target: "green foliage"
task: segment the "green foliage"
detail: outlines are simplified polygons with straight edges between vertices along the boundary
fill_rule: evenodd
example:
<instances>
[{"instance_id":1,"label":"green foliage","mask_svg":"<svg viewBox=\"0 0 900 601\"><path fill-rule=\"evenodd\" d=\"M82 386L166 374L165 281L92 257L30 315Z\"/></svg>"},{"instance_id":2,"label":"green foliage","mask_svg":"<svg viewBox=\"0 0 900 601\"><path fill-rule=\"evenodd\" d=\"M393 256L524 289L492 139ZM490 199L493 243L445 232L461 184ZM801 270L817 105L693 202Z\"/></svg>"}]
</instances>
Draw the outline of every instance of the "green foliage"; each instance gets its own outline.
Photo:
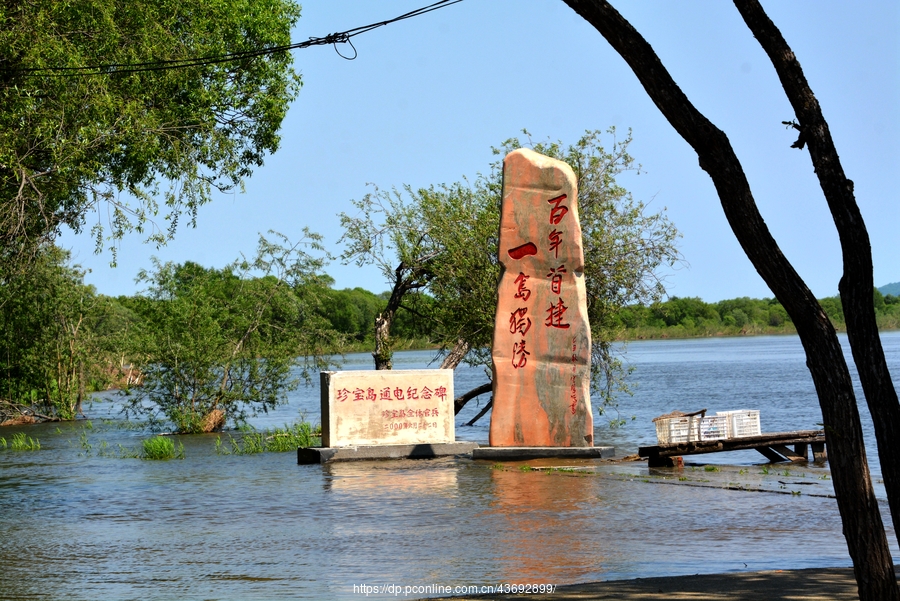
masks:
<instances>
[{"instance_id":1,"label":"green foliage","mask_svg":"<svg viewBox=\"0 0 900 601\"><path fill-rule=\"evenodd\" d=\"M156 436L142 441L142 449L141 458L148 460L166 460L176 458L184 459L184 449L183 444L179 442L177 448L171 437L163 436Z\"/></svg>"},{"instance_id":2,"label":"green foliage","mask_svg":"<svg viewBox=\"0 0 900 601\"><path fill-rule=\"evenodd\" d=\"M92 376L91 367L98 363L103 353L101 337L91 326L104 311L104 305L92 288L82 283L83 273L76 267L68 266L68 253L53 246L46 245L39 248L27 270L14 270L8 265L0 264L0 406L0 420L4 415L3 407L14 408L65 419L74 418L79 397L83 395L86 380Z\"/></svg>"},{"instance_id":3,"label":"green foliage","mask_svg":"<svg viewBox=\"0 0 900 601\"><path fill-rule=\"evenodd\" d=\"M108 203L110 237L117 239L133 228L159 243L172 234L182 214L194 221L199 206L209 201L212 191L236 188L279 145L278 129L301 82L291 68L291 53L282 52L241 60L180 69L134 72L109 69L94 74L34 72L39 69L133 63L211 56L289 44L291 28L299 17L299 6L290 0L225 0L197 3L162 0L75 0L68 2L9 3L0 8L0 240L0 254L19 257L37 242L52 238L62 224L82 230L86 213L100 203ZM169 228L159 228L151 219L163 211ZM99 247L103 243L103 225L92 226ZM160 181L169 185L161 193Z\"/></svg>"},{"instance_id":4,"label":"green foliage","mask_svg":"<svg viewBox=\"0 0 900 601\"><path fill-rule=\"evenodd\" d=\"M143 385L134 389L126 405L126 414L144 415L154 423L171 422L178 432L201 432L217 428L217 412L238 425L249 416L274 407L313 370L329 367L332 354L340 350L341 338L322 317L318 297L323 259L313 257L300 248L305 245L320 252L319 237L308 232L304 243L280 245L262 238L255 259L238 261L222 269L205 268L190 262L179 265L155 262L154 272L142 272L138 279L148 285L147 295L135 300L134 308L142 318L142 330L132 337L131 355L143 375Z\"/></svg>"},{"instance_id":5,"label":"green foliage","mask_svg":"<svg viewBox=\"0 0 900 601\"><path fill-rule=\"evenodd\" d=\"M13 435L9 446L10 450L17 451L33 451L40 450L41 446L39 440L26 435L24 432L20 432ZM4 439L2 446L6 447L6 442Z\"/></svg>"},{"instance_id":6,"label":"green foliage","mask_svg":"<svg viewBox=\"0 0 900 601\"><path fill-rule=\"evenodd\" d=\"M755 299L744 297L705 304L700 298L686 298L672 297L667 300L649 305L636 304L623 308L617 317L622 337L628 339L733 335L744 334L792 334L796 331L784 307L773 298ZM879 327L883 329L900 329L900 303L896 303L891 296L880 297L876 292L874 296L875 309ZM838 331L845 329L843 310L838 296L818 300Z\"/></svg>"},{"instance_id":7,"label":"green foliage","mask_svg":"<svg viewBox=\"0 0 900 601\"><path fill-rule=\"evenodd\" d=\"M309 423L304 421L282 428L277 428L260 432L245 432L238 438L229 435L229 440L227 444L222 441L221 437L217 437L216 444L216 453L224 455L232 454L239 455L254 454L266 452L291 452L296 451L298 447L309 447L320 443L321 437L321 428L315 428Z\"/></svg>"},{"instance_id":8,"label":"green foliage","mask_svg":"<svg viewBox=\"0 0 900 601\"><path fill-rule=\"evenodd\" d=\"M384 308L386 301L375 294L358 287L353 289L336 290L328 289L323 290L321 297L322 315L328 319L333 329L345 335L349 340L357 342L371 341L373 337L372 326L376 317Z\"/></svg>"}]
</instances>

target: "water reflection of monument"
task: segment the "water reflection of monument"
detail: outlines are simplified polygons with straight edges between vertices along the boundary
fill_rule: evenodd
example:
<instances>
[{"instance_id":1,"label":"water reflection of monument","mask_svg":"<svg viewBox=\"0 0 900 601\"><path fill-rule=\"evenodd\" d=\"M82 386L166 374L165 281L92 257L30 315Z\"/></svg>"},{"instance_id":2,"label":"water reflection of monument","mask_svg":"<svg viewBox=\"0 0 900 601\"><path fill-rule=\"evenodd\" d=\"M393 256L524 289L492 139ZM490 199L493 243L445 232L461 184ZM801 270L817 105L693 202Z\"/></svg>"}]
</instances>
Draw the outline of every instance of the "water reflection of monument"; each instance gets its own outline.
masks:
<instances>
[{"instance_id":1,"label":"water reflection of monument","mask_svg":"<svg viewBox=\"0 0 900 601\"><path fill-rule=\"evenodd\" d=\"M589 577L595 578L603 563L605 541L595 539L589 534L597 529L585 508L597 504L597 486L591 476L498 469L491 472L494 493L488 515L496 534L491 538L498 543L493 553L503 572L500 576L507 581L544 583L573 582Z\"/></svg>"},{"instance_id":2,"label":"water reflection of monument","mask_svg":"<svg viewBox=\"0 0 900 601\"><path fill-rule=\"evenodd\" d=\"M385 491L390 491L399 497L423 499L431 495L446 496L456 495L458 483L457 469L450 465L442 466L436 462L425 465L413 460L386 463L381 465L365 462L337 462L324 464L323 471L325 476L324 489L328 491L347 493L364 497L373 491L377 491L378 495L383 495Z\"/></svg>"}]
</instances>

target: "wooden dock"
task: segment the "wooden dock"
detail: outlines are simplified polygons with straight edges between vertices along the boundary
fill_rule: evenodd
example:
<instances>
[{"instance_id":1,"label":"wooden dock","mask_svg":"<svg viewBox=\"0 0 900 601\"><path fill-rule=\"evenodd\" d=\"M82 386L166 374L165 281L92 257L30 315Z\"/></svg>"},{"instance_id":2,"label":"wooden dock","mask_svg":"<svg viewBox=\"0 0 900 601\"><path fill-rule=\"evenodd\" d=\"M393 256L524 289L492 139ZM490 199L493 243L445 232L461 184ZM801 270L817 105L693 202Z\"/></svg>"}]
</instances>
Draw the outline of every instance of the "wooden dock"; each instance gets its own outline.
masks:
<instances>
[{"instance_id":1,"label":"wooden dock","mask_svg":"<svg viewBox=\"0 0 900 601\"><path fill-rule=\"evenodd\" d=\"M799 431L776 433L767 433L745 437L705 441L695 441L663 444L639 448L639 456L648 458L649 467L662 467L674 465L673 457L697 454L755 449L772 462L790 461L795 462L808 462L811 448L814 462L823 462L827 460L825 447L826 441L824 430L804 430Z\"/></svg>"}]
</instances>

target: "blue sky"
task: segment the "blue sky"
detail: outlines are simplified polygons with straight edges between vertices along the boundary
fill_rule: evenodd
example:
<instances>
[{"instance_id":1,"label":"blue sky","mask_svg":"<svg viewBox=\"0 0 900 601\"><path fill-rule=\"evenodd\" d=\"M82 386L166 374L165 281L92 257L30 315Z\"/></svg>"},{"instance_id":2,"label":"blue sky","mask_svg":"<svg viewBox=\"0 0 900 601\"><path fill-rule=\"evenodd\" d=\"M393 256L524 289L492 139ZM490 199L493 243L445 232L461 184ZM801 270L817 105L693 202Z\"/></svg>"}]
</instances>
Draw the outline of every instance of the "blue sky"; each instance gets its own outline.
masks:
<instances>
[{"instance_id":1,"label":"blue sky","mask_svg":"<svg viewBox=\"0 0 900 601\"><path fill-rule=\"evenodd\" d=\"M665 209L683 235L679 246L687 264L667 273L669 294L713 301L740 296L772 296L733 237L708 176L699 168L695 154L663 118L625 64L594 29L559 0L465 0L459 4L355 37L357 60L343 60L329 45L294 51L294 62L305 83L282 128L282 146L246 183L246 192L220 196L200 210L197 228L182 227L170 245L159 249L133 234L120 245L118 267L109 268L110 254L95 255L89 234L64 233L60 240L90 272L85 280L107 295L134 294L137 270L150 267L150 257L219 267L255 250L259 234L274 229L296 240L305 225L320 233L336 255L341 231L337 213L353 211L349 200L363 197L370 181L383 188L408 184L416 187L455 181L487 171L492 147L528 128L535 138L574 142L586 129L633 129L632 153L645 172L619 181L654 210ZM728 135L748 175L758 206L783 250L817 296L835 295L842 268L837 236L806 151L789 148L797 136L781 122L795 118L769 62L730 2L711 1L620 1L613 3L650 43L686 94L707 117ZM798 0L762 3L795 52L821 104L868 227L873 247L876 286L900 280L899 206L895 182L900 171L900 3L889 1L845 2ZM292 38L295 42L390 18L427 4L428 0L307 0ZM388 287L378 269L334 264L327 269L339 288L360 286L378 293ZM105 216L89 216L88 227Z\"/></svg>"}]
</instances>

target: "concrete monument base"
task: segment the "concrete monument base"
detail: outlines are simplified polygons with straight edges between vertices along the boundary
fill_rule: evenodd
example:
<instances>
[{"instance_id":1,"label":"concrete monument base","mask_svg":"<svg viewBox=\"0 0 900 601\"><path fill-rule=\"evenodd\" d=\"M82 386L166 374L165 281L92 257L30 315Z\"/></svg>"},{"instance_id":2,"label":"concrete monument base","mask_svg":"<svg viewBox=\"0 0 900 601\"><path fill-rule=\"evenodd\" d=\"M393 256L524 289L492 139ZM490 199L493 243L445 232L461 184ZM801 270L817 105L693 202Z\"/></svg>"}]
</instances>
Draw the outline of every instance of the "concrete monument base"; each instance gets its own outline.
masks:
<instances>
[{"instance_id":1,"label":"concrete monument base","mask_svg":"<svg viewBox=\"0 0 900 601\"><path fill-rule=\"evenodd\" d=\"M298 448L298 464L321 464L339 461L380 460L391 459L420 459L450 456L471 453L478 448L478 444L473 442L457 441L456 442L391 445L365 445L345 447L320 447Z\"/></svg>"},{"instance_id":2,"label":"concrete monument base","mask_svg":"<svg viewBox=\"0 0 900 601\"><path fill-rule=\"evenodd\" d=\"M479 447L473 450L473 459L480 459L500 461L513 461L546 458L570 458L589 459L610 458L614 456L614 447L606 446L582 447L498 447Z\"/></svg>"}]
</instances>

